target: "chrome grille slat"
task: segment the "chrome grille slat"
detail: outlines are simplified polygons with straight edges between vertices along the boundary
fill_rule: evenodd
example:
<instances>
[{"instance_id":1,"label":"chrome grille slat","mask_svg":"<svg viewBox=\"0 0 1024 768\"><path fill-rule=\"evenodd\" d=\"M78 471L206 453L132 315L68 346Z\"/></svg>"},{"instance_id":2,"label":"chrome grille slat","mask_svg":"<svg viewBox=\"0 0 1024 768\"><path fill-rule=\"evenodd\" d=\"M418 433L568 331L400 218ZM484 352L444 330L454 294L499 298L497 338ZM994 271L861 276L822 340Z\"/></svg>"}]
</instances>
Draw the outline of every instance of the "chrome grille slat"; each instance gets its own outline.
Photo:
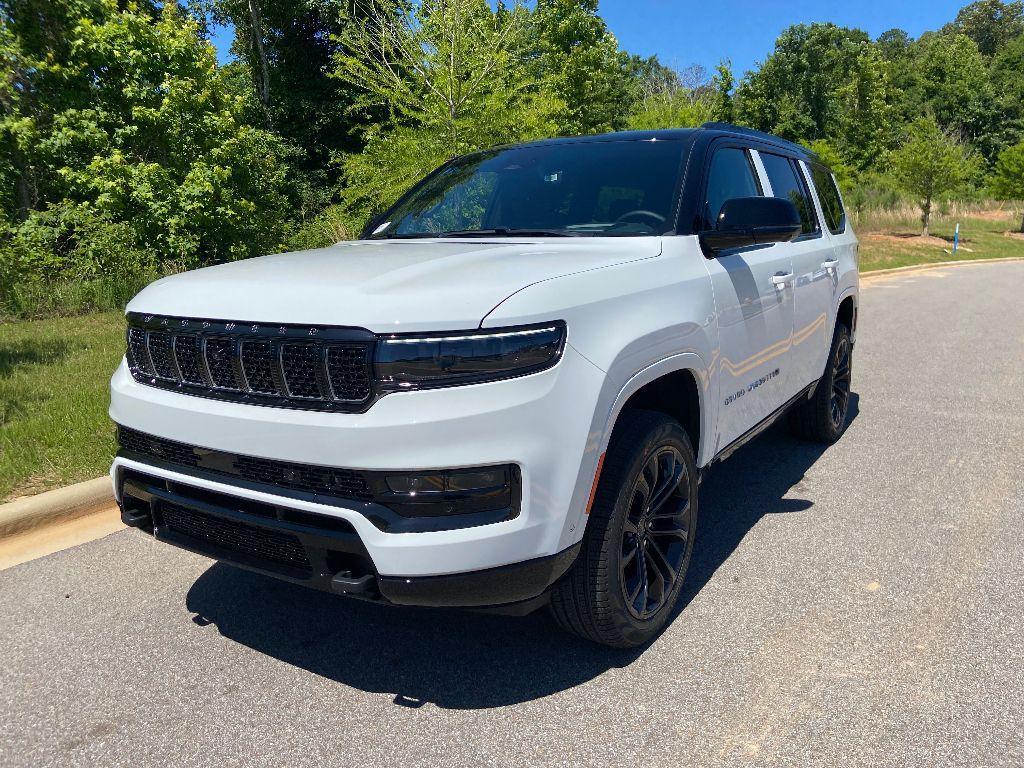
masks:
<instances>
[{"instance_id":1,"label":"chrome grille slat","mask_svg":"<svg viewBox=\"0 0 1024 768\"><path fill-rule=\"evenodd\" d=\"M129 366L133 376L142 383L189 394L273 406L348 411L364 409L374 398L372 365L374 334L358 329L310 328L291 326L274 326L129 314L127 341Z\"/></svg>"}]
</instances>

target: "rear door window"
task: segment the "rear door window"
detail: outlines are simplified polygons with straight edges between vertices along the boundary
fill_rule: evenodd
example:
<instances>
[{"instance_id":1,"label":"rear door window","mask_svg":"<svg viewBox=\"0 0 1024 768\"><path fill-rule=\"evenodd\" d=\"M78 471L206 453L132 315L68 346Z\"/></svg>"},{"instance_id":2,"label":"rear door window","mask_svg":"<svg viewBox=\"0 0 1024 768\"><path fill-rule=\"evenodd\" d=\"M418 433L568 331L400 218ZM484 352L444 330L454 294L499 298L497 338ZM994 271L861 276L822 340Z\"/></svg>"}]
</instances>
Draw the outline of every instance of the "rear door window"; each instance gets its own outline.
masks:
<instances>
[{"instance_id":1,"label":"rear door window","mask_svg":"<svg viewBox=\"0 0 1024 768\"><path fill-rule=\"evenodd\" d=\"M714 151L709 169L706 190L704 217L707 227L714 227L724 203L729 199L761 196L762 192L748 152L742 148L726 147Z\"/></svg>"},{"instance_id":2,"label":"rear door window","mask_svg":"<svg viewBox=\"0 0 1024 768\"><path fill-rule=\"evenodd\" d=\"M824 166L817 163L809 163L811 176L817 191L825 222L831 233L837 235L843 233L846 228L846 215L838 188L831 172Z\"/></svg>"},{"instance_id":3,"label":"rear door window","mask_svg":"<svg viewBox=\"0 0 1024 768\"><path fill-rule=\"evenodd\" d=\"M802 235L811 235L819 231L808 189L794 161L789 158L759 151L760 158L764 166L774 197L790 200L795 206L800 217L802 228Z\"/></svg>"}]
</instances>

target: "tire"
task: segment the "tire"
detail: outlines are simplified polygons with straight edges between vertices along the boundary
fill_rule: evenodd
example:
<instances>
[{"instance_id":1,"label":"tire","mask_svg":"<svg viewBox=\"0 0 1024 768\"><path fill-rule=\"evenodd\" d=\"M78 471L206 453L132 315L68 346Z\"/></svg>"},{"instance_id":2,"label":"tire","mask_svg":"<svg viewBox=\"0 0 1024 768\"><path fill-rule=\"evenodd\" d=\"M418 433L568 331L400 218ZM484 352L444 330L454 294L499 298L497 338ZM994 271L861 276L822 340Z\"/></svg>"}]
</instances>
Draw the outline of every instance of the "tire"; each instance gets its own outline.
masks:
<instances>
[{"instance_id":1,"label":"tire","mask_svg":"<svg viewBox=\"0 0 1024 768\"><path fill-rule=\"evenodd\" d=\"M680 423L660 413L631 410L622 413L608 448L580 554L567 575L552 593L550 610L560 627L588 640L611 647L628 648L647 644L663 629L677 603L693 551L698 511L698 485L694 451ZM653 494L665 502L648 505Z\"/></svg>"},{"instance_id":2,"label":"tire","mask_svg":"<svg viewBox=\"0 0 1024 768\"><path fill-rule=\"evenodd\" d=\"M852 348L849 330L845 324L839 324L836 328L825 370L811 399L794 407L789 416L790 427L793 434L799 438L832 445L841 437L847 426L850 396L850 385L852 369Z\"/></svg>"}]
</instances>

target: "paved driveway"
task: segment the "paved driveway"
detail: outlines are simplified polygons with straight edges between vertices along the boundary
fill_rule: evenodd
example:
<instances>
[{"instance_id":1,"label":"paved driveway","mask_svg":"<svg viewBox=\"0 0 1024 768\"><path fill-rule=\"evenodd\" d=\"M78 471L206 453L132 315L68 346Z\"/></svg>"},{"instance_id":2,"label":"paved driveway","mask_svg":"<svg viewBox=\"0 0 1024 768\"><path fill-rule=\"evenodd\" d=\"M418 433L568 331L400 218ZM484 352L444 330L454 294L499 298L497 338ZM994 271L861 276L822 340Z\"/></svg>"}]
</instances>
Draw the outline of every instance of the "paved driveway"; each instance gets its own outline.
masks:
<instances>
[{"instance_id":1,"label":"paved driveway","mask_svg":"<svg viewBox=\"0 0 1024 768\"><path fill-rule=\"evenodd\" d=\"M795 441L776 428L717 468L704 484L700 536L682 611L661 638L642 654L607 651L558 634L543 615L518 619L378 607L302 590L157 544L138 532L128 531L0 572L0 765L282 765L365 766L584 765L675 766L692 765L1024 765L1024 296L1024 262L941 269L872 282L864 287L860 338L855 357L855 418L844 440L827 451Z\"/></svg>"}]
</instances>

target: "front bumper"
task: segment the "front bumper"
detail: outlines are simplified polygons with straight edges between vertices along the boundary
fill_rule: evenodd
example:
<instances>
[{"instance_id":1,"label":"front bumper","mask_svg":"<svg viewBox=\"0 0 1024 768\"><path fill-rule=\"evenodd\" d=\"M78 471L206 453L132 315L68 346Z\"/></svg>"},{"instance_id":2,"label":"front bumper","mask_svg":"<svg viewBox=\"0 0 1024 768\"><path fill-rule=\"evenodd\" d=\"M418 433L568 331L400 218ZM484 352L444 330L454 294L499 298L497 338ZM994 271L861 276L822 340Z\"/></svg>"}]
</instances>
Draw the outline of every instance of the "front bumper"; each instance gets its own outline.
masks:
<instances>
[{"instance_id":1,"label":"front bumper","mask_svg":"<svg viewBox=\"0 0 1024 768\"><path fill-rule=\"evenodd\" d=\"M321 413L216 401L149 387L135 381L123 363L112 379L110 415L115 422L143 433L214 450L281 461L371 471L419 471L511 464L521 471L520 509L514 519L484 525L416 533L388 533L372 523L359 502L322 503L315 498L298 498L267 487L248 487L230 480L192 474L119 455L110 470L118 493L126 473L136 472L183 487L335 520L350 526L384 592L402 592L404 580L474 573L554 557L573 547L582 538L585 509L597 456L598 444L590 435L604 374L568 345L559 364L552 369L516 379L448 389L389 394L362 414Z\"/></svg>"},{"instance_id":2,"label":"front bumper","mask_svg":"<svg viewBox=\"0 0 1024 768\"><path fill-rule=\"evenodd\" d=\"M325 591L404 606L491 608L520 604L528 609L572 566L582 543L578 543L554 555L480 571L439 576L411 577L382 576L375 572L370 556L352 527L340 521L262 503L246 501L228 495L204 491L132 470L122 472L118 496L123 523L153 535L158 540L266 575Z\"/></svg>"}]
</instances>

